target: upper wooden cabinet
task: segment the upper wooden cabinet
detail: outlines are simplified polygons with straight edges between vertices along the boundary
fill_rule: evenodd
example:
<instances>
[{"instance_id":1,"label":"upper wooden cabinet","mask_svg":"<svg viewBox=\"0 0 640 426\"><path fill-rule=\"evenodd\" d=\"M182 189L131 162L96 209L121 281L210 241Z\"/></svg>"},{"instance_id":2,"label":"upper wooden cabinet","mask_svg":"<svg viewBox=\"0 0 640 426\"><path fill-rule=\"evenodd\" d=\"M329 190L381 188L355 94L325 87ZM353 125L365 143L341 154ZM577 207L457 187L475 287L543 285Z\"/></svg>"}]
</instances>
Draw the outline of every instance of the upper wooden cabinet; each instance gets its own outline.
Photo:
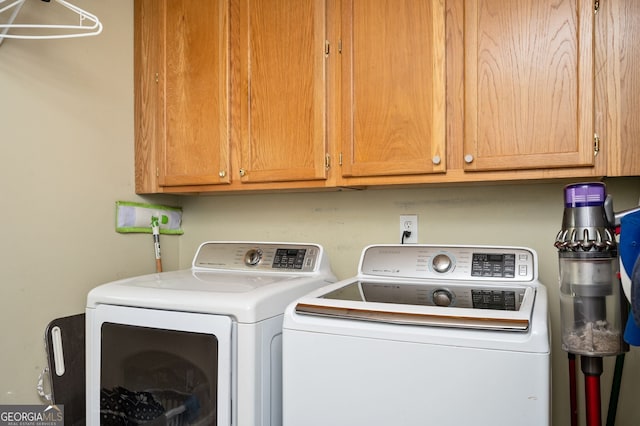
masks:
<instances>
[{"instance_id":1,"label":"upper wooden cabinet","mask_svg":"<svg viewBox=\"0 0 640 426\"><path fill-rule=\"evenodd\" d=\"M426 174L446 171L445 124L445 12L442 0L344 0L342 4L341 99L342 130L341 134L342 176L349 177L382 176Z\"/></svg>"},{"instance_id":2,"label":"upper wooden cabinet","mask_svg":"<svg viewBox=\"0 0 640 426\"><path fill-rule=\"evenodd\" d=\"M229 183L230 159L230 72L229 49L229 2L224 0L203 2L195 0L170 1L166 0L136 0L135 5L135 77L136 85L135 108L136 118L137 192L156 192L158 188L189 185L211 185ZM140 161L147 166L145 171L140 168Z\"/></svg>"},{"instance_id":3,"label":"upper wooden cabinet","mask_svg":"<svg viewBox=\"0 0 640 426\"><path fill-rule=\"evenodd\" d=\"M504 170L590 166L594 163L594 3L580 0L466 0L464 4L465 91L464 170Z\"/></svg>"},{"instance_id":4,"label":"upper wooden cabinet","mask_svg":"<svg viewBox=\"0 0 640 426\"><path fill-rule=\"evenodd\" d=\"M640 92L636 69L640 68L639 29L640 3L635 0L582 1L578 0L334 0L283 1L263 0L135 0L135 74L136 192L141 193L168 192L172 193L353 187L562 178L591 178L640 174L639 112Z\"/></svg>"},{"instance_id":5,"label":"upper wooden cabinet","mask_svg":"<svg viewBox=\"0 0 640 426\"><path fill-rule=\"evenodd\" d=\"M603 141L607 148L607 175L612 176L623 176L640 175L640 72L640 2L636 0L610 0L601 3L598 21L596 63L597 76L596 81L596 92L604 101L601 109L596 116L598 127L604 129Z\"/></svg>"},{"instance_id":6,"label":"upper wooden cabinet","mask_svg":"<svg viewBox=\"0 0 640 426\"><path fill-rule=\"evenodd\" d=\"M344 47L342 63L342 145L343 163L342 183L350 185L377 185L533 179L556 177L589 177L605 174L606 159L595 154L594 15L593 4L577 0L466 0L398 2L377 2L384 17L376 20L376 10L367 13L359 8L348 0L342 14ZM358 27L374 22L380 29L357 43ZM397 33L393 46L384 51L386 28ZM398 117L399 104L412 111L395 122L389 117ZM423 130L424 141L416 143L415 129ZM415 160L412 167L397 161L397 157ZM388 61L381 65L376 51L381 50ZM380 161L367 168L367 155ZM410 59L409 66L403 70L403 55ZM438 79L440 66L444 67L444 80ZM397 69L405 71L399 79L393 72ZM402 131L388 131L395 123ZM402 105L397 99L413 99ZM358 61L364 64L359 75ZM376 137L364 138L376 132Z\"/></svg>"},{"instance_id":7,"label":"upper wooden cabinet","mask_svg":"<svg viewBox=\"0 0 640 426\"><path fill-rule=\"evenodd\" d=\"M279 2L268 0L135 0L135 41L136 191L140 193L167 192L205 192L244 189L275 189L296 186L324 186L327 176L328 155L327 150L326 104L327 94L325 55L326 0Z\"/></svg>"},{"instance_id":8,"label":"upper wooden cabinet","mask_svg":"<svg viewBox=\"0 0 640 426\"><path fill-rule=\"evenodd\" d=\"M327 95L325 63L326 17L326 0L294 1L252 0L240 0L239 47L232 50L238 56L240 117L235 130L239 133L236 141L240 148L239 177L243 182L269 182L326 179L327 132L326 127L326 99Z\"/></svg>"}]
</instances>

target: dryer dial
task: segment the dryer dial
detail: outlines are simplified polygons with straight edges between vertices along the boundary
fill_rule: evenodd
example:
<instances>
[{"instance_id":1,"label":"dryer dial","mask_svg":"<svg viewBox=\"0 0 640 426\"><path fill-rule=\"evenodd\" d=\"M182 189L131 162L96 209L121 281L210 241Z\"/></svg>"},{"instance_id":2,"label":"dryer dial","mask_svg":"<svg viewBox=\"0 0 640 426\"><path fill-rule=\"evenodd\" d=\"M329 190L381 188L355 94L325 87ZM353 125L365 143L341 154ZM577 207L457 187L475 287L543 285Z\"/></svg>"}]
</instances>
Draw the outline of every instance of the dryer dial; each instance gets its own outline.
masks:
<instances>
[{"instance_id":1,"label":"dryer dial","mask_svg":"<svg viewBox=\"0 0 640 426\"><path fill-rule=\"evenodd\" d=\"M244 259L245 265L250 266L255 266L259 263L262 258L262 250L258 249L249 249L245 254Z\"/></svg>"},{"instance_id":2,"label":"dryer dial","mask_svg":"<svg viewBox=\"0 0 640 426\"><path fill-rule=\"evenodd\" d=\"M451 259L448 255L440 253L433 257L432 264L434 270L439 273L444 273L450 270L453 264Z\"/></svg>"}]
</instances>

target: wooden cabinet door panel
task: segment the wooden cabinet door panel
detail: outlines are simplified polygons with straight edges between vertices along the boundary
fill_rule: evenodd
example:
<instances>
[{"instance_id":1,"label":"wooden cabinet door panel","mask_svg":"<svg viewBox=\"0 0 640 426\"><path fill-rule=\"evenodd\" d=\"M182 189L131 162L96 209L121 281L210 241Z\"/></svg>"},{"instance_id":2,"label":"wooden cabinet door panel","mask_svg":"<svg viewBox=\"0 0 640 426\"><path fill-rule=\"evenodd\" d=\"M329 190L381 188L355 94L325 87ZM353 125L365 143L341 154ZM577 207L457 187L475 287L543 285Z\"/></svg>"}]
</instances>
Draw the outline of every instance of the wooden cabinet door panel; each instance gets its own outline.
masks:
<instances>
[{"instance_id":1,"label":"wooden cabinet door panel","mask_svg":"<svg viewBox=\"0 0 640 426\"><path fill-rule=\"evenodd\" d=\"M580 0L522 0L514 1L492 0L465 0L465 170L501 170L587 166L593 164L594 107L593 102L593 3Z\"/></svg>"},{"instance_id":2,"label":"wooden cabinet door panel","mask_svg":"<svg viewBox=\"0 0 640 426\"><path fill-rule=\"evenodd\" d=\"M158 174L157 153L159 145L158 141L160 128L159 123L160 96L159 95L158 72L160 53L162 49L161 41L162 37L158 37L162 30L161 19L163 9L161 3L156 0L135 0L134 5L134 99L135 143L135 189L138 194L154 193L158 191Z\"/></svg>"},{"instance_id":3,"label":"wooden cabinet door panel","mask_svg":"<svg viewBox=\"0 0 640 426\"><path fill-rule=\"evenodd\" d=\"M445 54L444 5L442 0L344 0L342 8L342 35L343 39L342 70L342 122L342 175L348 177L420 174L445 171Z\"/></svg>"},{"instance_id":4,"label":"wooden cabinet door panel","mask_svg":"<svg viewBox=\"0 0 640 426\"><path fill-rule=\"evenodd\" d=\"M608 168L607 172L609 176L640 176L640 90L640 9L640 3L636 0L617 0L601 5L602 22L596 23L601 26L600 63L606 76L606 81L599 89L606 94L607 101L606 110L599 114L606 129L603 142L607 155Z\"/></svg>"},{"instance_id":5,"label":"wooden cabinet door panel","mask_svg":"<svg viewBox=\"0 0 640 426\"><path fill-rule=\"evenodd\" d=\"M326 84L324 51L326 26L326 9L325 0L296 1L282 0L241 0L240 5L240 142L240 172L242 182L269 182L326 179Z\"/></svg>"},{"instance_id":6,"label":"wooden cabinet door panel","mask_svg":"<svg viewBox=\"0 0 640 426\"><path fill-rule=\"evenodd\" d=\"M164 124L164 142L160 151L162 171L160 177L160 186L198 185L228 183L230 162L229 153L230 134L229 103L229 0L200 1L196 0L164 1L164 68L159 77L164 88L164 107L160 121Z\"/></svg>"}]
</instances>

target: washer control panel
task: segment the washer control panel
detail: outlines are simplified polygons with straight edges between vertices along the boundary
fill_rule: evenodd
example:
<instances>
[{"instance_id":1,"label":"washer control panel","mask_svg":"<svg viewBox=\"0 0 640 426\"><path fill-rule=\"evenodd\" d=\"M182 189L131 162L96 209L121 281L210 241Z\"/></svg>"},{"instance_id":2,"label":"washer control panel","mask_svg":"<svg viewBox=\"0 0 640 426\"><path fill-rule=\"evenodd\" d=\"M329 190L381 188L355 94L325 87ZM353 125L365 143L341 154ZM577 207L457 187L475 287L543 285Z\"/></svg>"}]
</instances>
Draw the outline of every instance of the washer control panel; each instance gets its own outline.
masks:
<instances>
[{"instance_id":1,"label":"washer control panel","mask_svg":"<svg viewBox=\"0 0 640 426\"><path fill-rule=\"evenodd\" d=\"M216 270L253 270L279 272L313 272L317 270L322 255L320 246L311 244L254 243L212 242L207 242L200 246L193 260L193 268Z\"/></svg>"},{"instance_id":2,"label":"washer control panel","mask_svg":"<svg viewBox=\"0 0 640 426\"><path fill-rule=\"evenodd\" d=\"M499 277L514 278L515 276L516 253L473 253L472 258L471 275L475 277Z\"/></svg>"},{"instance_id":3,"label":"washer control panel","mask_svg":"<svg viewBox=\"0 0 640 426\"><path fill-rule=\"evenodd\" d=\"M361 274L374 276L448 280L459 280L521 282L530 282L537 279L537 255L532 249L521 247L416 245L377 245L367 247L361 256L360 267ZM445 301L446 293L439 293L437 299Z\"/></svg>"}]
</instances>

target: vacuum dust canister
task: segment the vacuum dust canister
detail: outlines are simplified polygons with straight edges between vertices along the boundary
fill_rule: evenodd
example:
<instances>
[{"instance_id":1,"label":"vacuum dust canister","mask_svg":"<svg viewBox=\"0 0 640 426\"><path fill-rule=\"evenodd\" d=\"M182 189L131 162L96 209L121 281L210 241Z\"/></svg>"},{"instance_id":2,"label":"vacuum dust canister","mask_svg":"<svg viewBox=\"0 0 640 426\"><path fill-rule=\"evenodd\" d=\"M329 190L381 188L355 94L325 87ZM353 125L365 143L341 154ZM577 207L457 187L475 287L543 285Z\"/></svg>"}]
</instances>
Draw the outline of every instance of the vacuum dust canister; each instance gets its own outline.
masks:
<instances>
[{"instance_id":1,"label":"vacuum dust canister","mask_svg":"<svg viewBox=\"0 0 640 426\"><path fill-rule=\"evenodd\" d=\"M622 306L619 278L619 263L613 221L609 219L605 206L606 188L603 183L592 182L568 185L564 189L564 200L565 204L562 227L556 238L555 246L558 250L559 260L559 276L561 312L562 349L571 353L596 357L614 355L624 352Z\"/></svg>"}]
</instances>

